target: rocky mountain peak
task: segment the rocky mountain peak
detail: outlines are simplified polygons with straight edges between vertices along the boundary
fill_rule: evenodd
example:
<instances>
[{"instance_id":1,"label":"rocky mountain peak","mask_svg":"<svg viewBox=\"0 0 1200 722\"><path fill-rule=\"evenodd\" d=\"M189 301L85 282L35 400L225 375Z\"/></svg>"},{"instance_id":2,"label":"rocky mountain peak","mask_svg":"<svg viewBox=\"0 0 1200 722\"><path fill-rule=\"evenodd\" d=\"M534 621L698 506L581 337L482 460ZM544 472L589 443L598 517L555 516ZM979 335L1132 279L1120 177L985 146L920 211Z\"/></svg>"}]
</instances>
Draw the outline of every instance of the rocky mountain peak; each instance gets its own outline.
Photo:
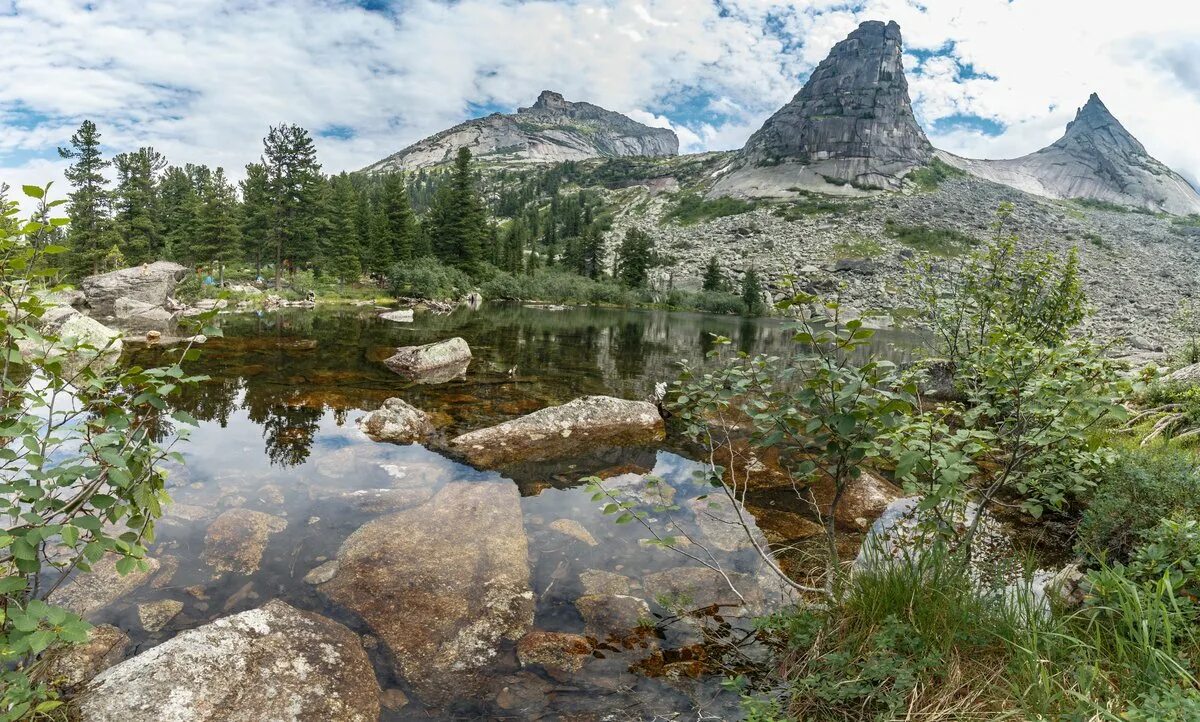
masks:
<instances>
[{"instance_id":1,"label":"rocky mountain peak","mask_svg":"<svg viewBox=\"0 0 1200 722\"><path fill-rule=\"evenodd\" d=\"M569 106L569 102L565 100L563 94L548 90L543 90L532 107L532 109L543 110L554 110L563 109Z\"/></svg>"},{"instance_id":2,"label":"rocky mountain peak","mask_svg":"<svg viewBox=\"0 0 1200 722\"><path fill-rule=\"evenodd\" d=\"M1085 105L1078 109L1074 120L1068 123L1063 137L1056 142L1052 147L1066 147L1078 143L1092 144L1103 151L1143 155L1148 155L1144 147L1111 113L1096 93L1092 93Z\"/></svg>"},{"instance_id":3,"label":"rocky mountain peak","mask_svg":"<svg viewBox=\"0 0 1200 722\"><path fill-rule=\"evenodd\" d=\"M896 188L905 173L932 160L933 148L914 117L902 63L902 40L899 24L868 20L833 47L795 97L772 117L752 136L738 156L742 171L723 184L733 194L774 194L775 189L797 186L821 191L844 185L875 188Z\"/></svg>"}]
</instances>

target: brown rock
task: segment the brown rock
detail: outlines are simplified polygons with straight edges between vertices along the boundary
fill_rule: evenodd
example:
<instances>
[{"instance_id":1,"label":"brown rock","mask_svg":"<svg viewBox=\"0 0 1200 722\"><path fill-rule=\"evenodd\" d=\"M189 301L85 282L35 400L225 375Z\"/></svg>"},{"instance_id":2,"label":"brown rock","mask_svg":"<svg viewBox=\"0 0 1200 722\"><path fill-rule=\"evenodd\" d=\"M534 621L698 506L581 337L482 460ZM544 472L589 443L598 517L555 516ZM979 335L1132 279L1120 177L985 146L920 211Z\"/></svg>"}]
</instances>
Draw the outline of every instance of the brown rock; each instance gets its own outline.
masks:
<instances>
[{"instance_id":1,"label":"brown rock","mask_svg":"<svg viewBox=\"0 0 1200 722\"><path fill-rule=\"evenodd\" d=\"M74 691L105 670L121 661L130 642L128 634L111 625L98 625L89 630L87 641L81 644L67 646L50 656L43 671L43 678L63 691Z\"/></svg>"},{"instance_id":2,"label":"brown rock","mask_svg":"<svg viewBox=\"0 0 1200 722\"><path fill-rule=\"evenodd\" d=\"M205 546L202 558L219 573L230 572L241 574L251 574L258 570L269 536L286 528L287 522L282 518L261 512L236 507L223 513L210 525L205 538Z\"/></svg>"},{"instance_id":3,"label":"brown rock","mask_svg":"<svg viewBox=\"0 0 1200 722\"><path fill-rule=\"evenodd\" d=\"M589 635L602 640L613 638L621 639L634 635L644 626L653 622L649 607L644 600L631 596L610 594L583 595L574 602L584 621L586 630Z\"/></svg>"},{"instance_id":4,"label":"brown rock","mask_svg":"<svg viewBox=\"0 0 1200 722\"><path fill-rule=\"evenodd\" d=\"M517 644L517 655L523 665L540 665L551 670L574 672L579 671L592 652L594 645L585 637L574 634L534 630L522 637Z\"/></svg>"},{"instance_id":5,"label":"brown rock","mask_svg":"<svg viewBox=\"0 0 1200 722\"><path fill-rule=\"evenodd\" d=\"M75 571L71 581L51 594L47 600L52 605L64 607L84 618L88 618L105 607L127 596L151 578L159 570L159 561L147 557L144 561L147 567L145 571L137 569L123 576L115 568L119 557L109 553L92 565L92 572Z\"/></svg>"}]
</instances>

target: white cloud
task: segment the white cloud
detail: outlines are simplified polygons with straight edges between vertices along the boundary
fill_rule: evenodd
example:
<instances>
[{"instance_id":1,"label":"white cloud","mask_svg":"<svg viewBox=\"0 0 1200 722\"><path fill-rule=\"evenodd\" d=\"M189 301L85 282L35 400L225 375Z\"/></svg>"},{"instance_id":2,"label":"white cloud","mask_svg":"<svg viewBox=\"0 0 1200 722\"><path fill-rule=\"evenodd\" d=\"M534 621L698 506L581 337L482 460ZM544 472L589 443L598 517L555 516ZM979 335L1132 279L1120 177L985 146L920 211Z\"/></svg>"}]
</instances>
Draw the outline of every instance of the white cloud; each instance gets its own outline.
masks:
<instances>
[{"instance_id":1,"label":"white cloud","mask_svg":"<svg viewBox=\"0 0 1200 722\"><path fill-rule=\"evenodd\" d=\"M8 13L0 2L0 42L7 65L0 77L0 177L12 183L42 182L62 166L56 159L26 158L63 144L84 117L97 121L111 150L154 144L173 161L224 165L235 177L257 154L268 125L292 121L314 130L335 126L353 129L352 138L318 138L320 156L328 171L359 168L468 116L470 104L511 108L531 103L541 89L551 88L677 131L685 151L739 147L767 116L795 94L807 72L862 19L896 19L901 25L910 50L935 50L953 44L952 56L907 61L916 109L923 123L956 114L981 115L1008 127L998 138L958 128L933 137L935 143L962 154L999 158L1029 152L1053 140L1092 90L1161 159L1193 178L1200 177L1200 145L1191 141L1200 111L1200 67L1195 55L1200 19L1190 0L1161 0L1136 10L1113 0L867 0L852 11L840 0L781 2L770 0L707 0L405 0L385 14L337 0L190 0L184 3L159 0L14 0ZM966 64L988 77L960 78ZM699 106L685 101L702 93Z\"/></svg>"}]
</instances>

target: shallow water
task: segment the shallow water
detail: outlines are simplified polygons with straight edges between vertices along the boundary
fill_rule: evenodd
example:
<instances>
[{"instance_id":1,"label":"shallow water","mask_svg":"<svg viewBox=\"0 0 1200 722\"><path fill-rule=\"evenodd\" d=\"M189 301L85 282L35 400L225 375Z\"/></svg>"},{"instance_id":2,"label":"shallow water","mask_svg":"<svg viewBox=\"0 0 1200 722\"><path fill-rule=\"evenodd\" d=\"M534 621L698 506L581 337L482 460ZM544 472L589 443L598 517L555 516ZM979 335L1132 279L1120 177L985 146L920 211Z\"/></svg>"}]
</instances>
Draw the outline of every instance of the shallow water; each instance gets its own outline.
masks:
<instances>
[{"instance_id":1,"label":"shallow water","mask_svg":"<svg viewBox=\"0 0 1200 722\"><path fill-rule=\"evenodd\" d=\"M420 312L413 323L382 322L369 307L226 315L219 318L225 336L204 344L202 358L187 370L212 377L174 402L201 422L182 449L187 464L173 469L168 484L178 509L161 523L151 554L176 572L162 575L94 618L129 630L140 651L194 626L280 598L297 607L326 614L364 635L382 686L403 689L411 702L381 719L593 719L617 709L621 720L700 711L722 719L736 717L736 696L722 692L716 676L667 680L631 673L629 668L656 648L670 649L695 640L692 630L664 624L647 644L631 649L603 647L581 672L566 678L520 667L510 643L482 674L489 678L486 694L428 708L396 672L387 650L356 615L331 603L302 577L335 555L345 537L384 511L363 503L362 490L432 488L455 482L517 484L536 601L535 629L582 633L584 624L573 602L582 592L579 574L589 569L616 572L637 580L649 572L685 565L677 554L638 543L649 534L637 524L614 525L577 481L587 472L652 472L677 489L679 501L705 493L692 476L700 465L664 448L609 451L604 457L525 467L512 477L476 470L424 448L372 442L356 429L355 419L395 395L435 415L441 435L452 436L591 393L643 399L657 382L674 379L679 359L701 360L715 333L732 339L736 348L749 352L784 352L791 345L784 325L775 321L663 312L590 309L551 310L516 306L488 306L441 316ZM234 507L261 511L286 520L286 528L270 536L258 570L217 574L204 558L205 534L214 516ZM425 343L462 335L475 354L466 378L435 386L408 385L380 362L397 346ZM152 634L141 627L135 605L160 598L179 600L185 609L162 630ZM578 521L599 543L593 547L551 529L552 521ZM753 574L757 560L751 552L722 553L723 566ZM686 504L680 512L657 515L696 535L702 534ZM144 348L129 352L129 362L156 364L160 350ZM669 612L650 599L655 615Z\"/></svg>"}]
</instances>

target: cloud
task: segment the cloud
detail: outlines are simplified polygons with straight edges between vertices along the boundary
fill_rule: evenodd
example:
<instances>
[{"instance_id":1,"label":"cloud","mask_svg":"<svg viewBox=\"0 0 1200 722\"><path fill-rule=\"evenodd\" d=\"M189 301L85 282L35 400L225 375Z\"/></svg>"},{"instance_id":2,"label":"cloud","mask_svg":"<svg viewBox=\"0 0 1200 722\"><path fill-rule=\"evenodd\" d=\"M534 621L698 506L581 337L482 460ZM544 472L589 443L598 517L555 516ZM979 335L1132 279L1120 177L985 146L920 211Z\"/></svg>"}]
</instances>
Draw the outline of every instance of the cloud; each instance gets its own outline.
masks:
<instances>
[{"instance_id":1,"label":"cloud","mask_svg":"<svg viewBox=\"0 0 1200 722\"><path fill-rule=\"evenodd\" d=\"M0 3L0 46L5 48L6 69L0 76L0 178L12 183L43 182L62 168L54 152L84 117L97 121L109 153L152 144L174 161L222 165L237 178L246 162L256 159L268 125L291 121L323 133L317 141L327 171L355 170L469 116L472 107L514 108L531 103L541 89L553 89L677 131L685 151L739 147L767 116L792 97L829 48L865 19L896 19L905 31L914 108L936 144L957 153L988 157L1020 155L1052 142L1092 90L1161 159L1194 178L1200 175L1200 145L1189 142L1200 110L1196 43L1200 21L1189 0L1164 0L1138 13L1116 0L864 0L853 4L838 0L398 0L390 5L329 0L190 0L184 3L159 0L13 0ZM945 121L961 118L985 119L1001 133L980 132L980 125Z\"/></svg>"}]
</instances>

